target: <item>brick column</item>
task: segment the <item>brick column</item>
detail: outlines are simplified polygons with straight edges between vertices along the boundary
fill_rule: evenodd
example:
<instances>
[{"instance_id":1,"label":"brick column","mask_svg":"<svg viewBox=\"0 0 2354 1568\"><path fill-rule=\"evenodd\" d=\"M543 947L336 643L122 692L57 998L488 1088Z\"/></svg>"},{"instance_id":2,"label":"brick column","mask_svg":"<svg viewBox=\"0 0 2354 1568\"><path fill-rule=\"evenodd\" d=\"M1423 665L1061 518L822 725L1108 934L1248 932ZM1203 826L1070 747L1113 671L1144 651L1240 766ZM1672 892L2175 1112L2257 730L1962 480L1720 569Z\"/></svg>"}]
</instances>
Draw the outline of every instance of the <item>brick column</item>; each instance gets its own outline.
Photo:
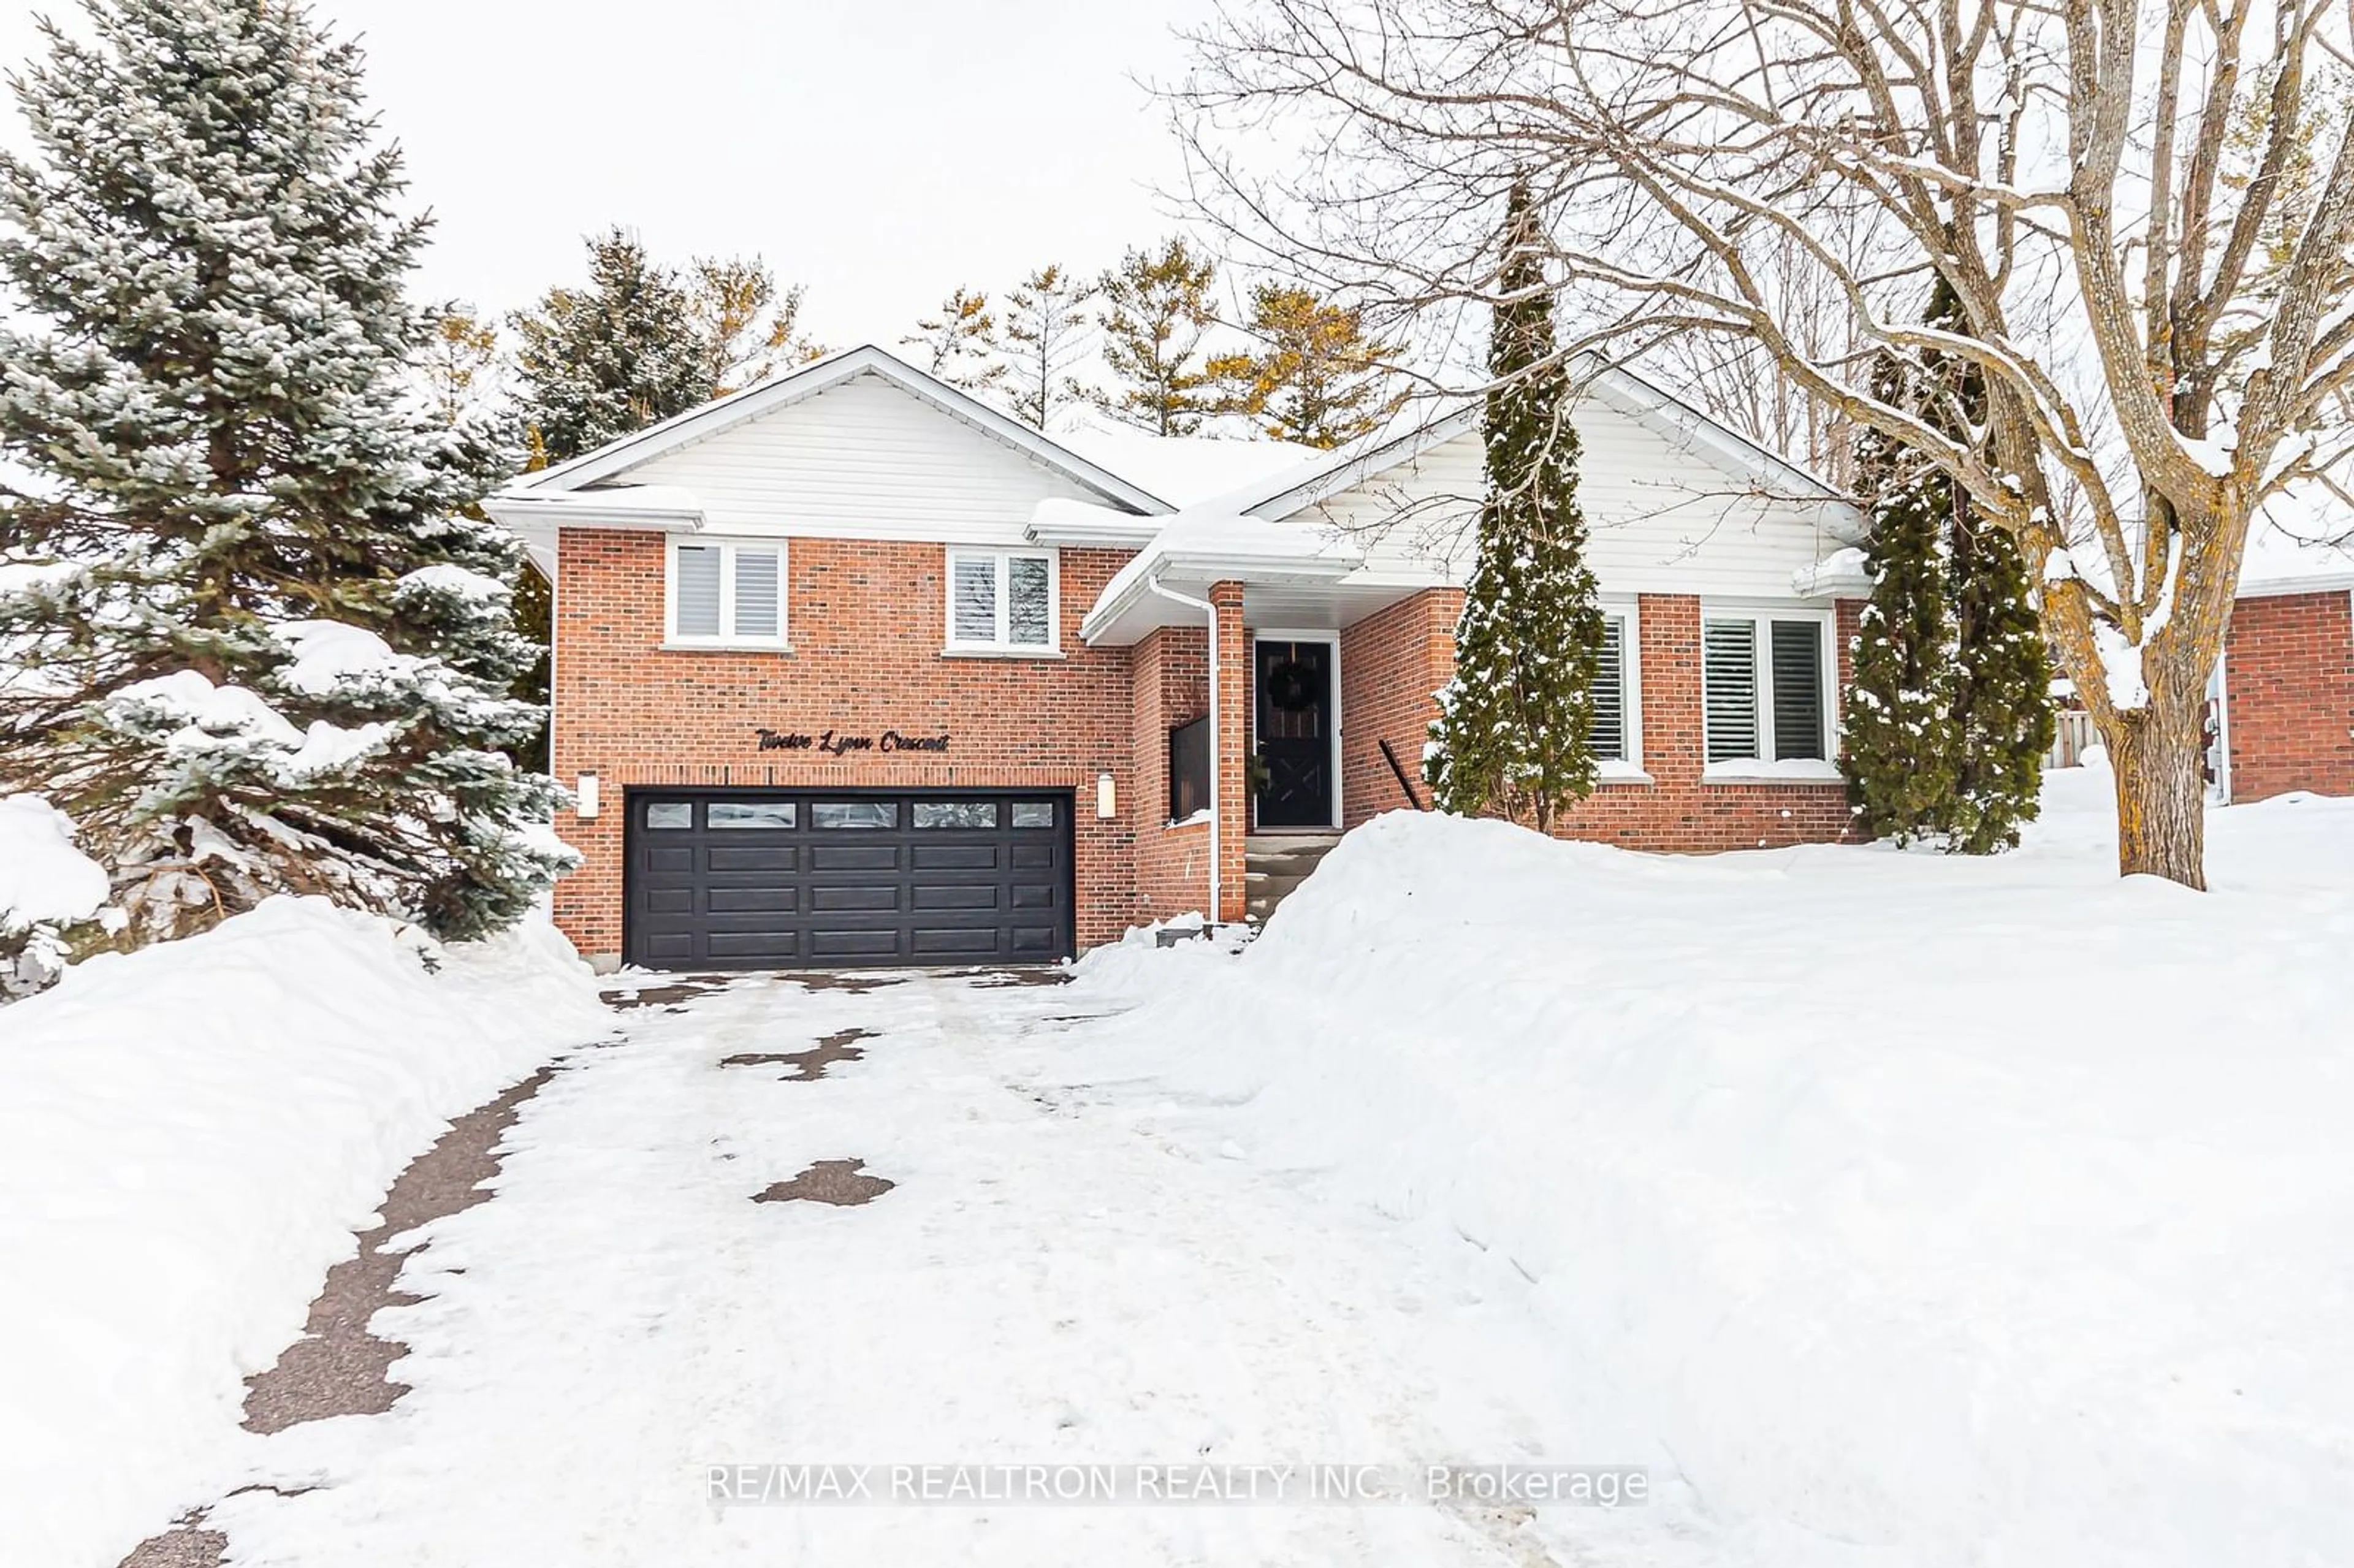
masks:
<instances>
[{"instance_id":1,"label":"brick column","mask_svg":"<svg viewBox=\"0 0 2354 1568\"><path fill-rule=\"evenodd\" d=\"M1214 759L1219 833L1219 906L1214 917L1222 921L1243 920L1246 906L1246 839L1251 819L1246 766L1251 694L1250 652L1243 620L1244 586L1237 581L1214 583L1207 597L1217 611L1217 668L1214 673L1218 714Z\"/></svg>"}]
</instances>

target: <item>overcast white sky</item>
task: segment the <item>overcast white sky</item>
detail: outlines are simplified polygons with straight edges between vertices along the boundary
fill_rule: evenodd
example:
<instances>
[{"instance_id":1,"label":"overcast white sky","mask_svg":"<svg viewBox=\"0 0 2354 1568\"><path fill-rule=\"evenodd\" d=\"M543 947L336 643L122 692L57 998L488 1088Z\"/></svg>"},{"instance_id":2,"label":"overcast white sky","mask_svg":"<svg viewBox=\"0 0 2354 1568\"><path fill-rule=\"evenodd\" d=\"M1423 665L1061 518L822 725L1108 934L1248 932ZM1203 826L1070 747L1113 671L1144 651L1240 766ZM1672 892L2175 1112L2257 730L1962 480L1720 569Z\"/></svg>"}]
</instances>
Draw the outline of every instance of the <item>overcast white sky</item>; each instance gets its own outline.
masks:
<instances>
[{"instance_id":1,"label":"overcast white sky","mask_svg":"<svg viewBox=\"0 0 2354 1568\"><path fill-rule=\"evenodd\" d=\"M1176 177L1176 154L1157 105L1133 78L1172 78L1183 63L1172 26L1204 16L1209 0L313 0L313 10L342 36L361 35L368 58L367 86L386 132L404 145L413 199L437 215L435 242L417 287L419 298L456 296L501 313L580 272L580 235L618 221L636 228L658 257L760 252L783 281L808 284L805 323L830 346L894 340L959 282L996 291L1047 260L1092 272L1172 228L1151 189ZM74 16L75 0L0 0L0 63L12 68L35 52L34 15ZM8 99L0 137L21 146L23 126Z\"/></svg>"}]
</instances>

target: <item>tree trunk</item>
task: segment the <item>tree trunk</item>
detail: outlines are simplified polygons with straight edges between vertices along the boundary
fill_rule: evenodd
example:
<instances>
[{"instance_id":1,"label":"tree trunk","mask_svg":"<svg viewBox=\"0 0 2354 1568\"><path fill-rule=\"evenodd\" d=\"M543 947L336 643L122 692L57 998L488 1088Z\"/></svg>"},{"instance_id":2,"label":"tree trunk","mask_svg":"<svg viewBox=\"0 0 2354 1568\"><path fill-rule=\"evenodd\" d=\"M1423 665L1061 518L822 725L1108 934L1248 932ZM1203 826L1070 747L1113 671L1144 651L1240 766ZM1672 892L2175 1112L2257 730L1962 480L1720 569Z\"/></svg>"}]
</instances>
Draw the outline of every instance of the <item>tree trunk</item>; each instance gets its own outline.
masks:
<instances>
[{"instance_id":1,"label":"tree trunk","mask_svg":"<svg viewBox=\"0 0 2354 1568\"><path fill-rule=\"evenodd\" d=\"M2168 701L2154 694L2150 705L2126 714L2116 725L2102 726L2115 772L2120 874L2151 874L2203 892L2203 830L2207 791L2204 772L2204 683L2192 696Z\"/></svg>"}]
</instances>

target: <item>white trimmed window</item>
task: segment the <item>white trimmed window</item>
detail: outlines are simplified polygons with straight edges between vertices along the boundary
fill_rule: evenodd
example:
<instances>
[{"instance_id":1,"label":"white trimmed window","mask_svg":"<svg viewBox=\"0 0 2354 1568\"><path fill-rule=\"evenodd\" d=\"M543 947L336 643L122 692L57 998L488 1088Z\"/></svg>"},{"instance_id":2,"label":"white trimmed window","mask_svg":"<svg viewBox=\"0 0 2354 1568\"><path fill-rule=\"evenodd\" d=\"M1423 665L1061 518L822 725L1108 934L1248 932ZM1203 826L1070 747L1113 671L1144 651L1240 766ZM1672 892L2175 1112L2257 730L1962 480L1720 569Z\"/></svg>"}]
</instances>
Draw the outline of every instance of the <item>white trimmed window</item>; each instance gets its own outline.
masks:
<instances>
[{"instance_id":1,"label":"white trimmed window","mask_svg":"<svg viewBox=\"0 0 2354 1568\"><path fill-rule=\"evenodd\" d=\"M1706 761L1712 766L1765 762L1831 764L1831 620L1827 613L1802 610L1755 612L1710 609L1703 612L1702 639Z\"/></svg>"},{"instance_id":2,"label":"white trimmed window","mask_svg":"<svg viewBox=\"0 0 2354 1568\"><path fill-rule=\"evenodd\" d=\"M951 549L947 552L947 647L949 652L1047 654L1058 648L1059 571L1055 552Z\"/></svg>"},{"instance_id":3,"label":"white trimmed window","mask_svg":"<svg viewBox=\"0 0 2354 1568\"><path fill-rule=\"evenodd\" d=\"M1589 738L1594 756L1603 764L1606 777L1613 771L1628 772L1639 769L1641 747L1638 658L1636 613L1632 609L1604 606L1605 639L1594 688L1594 715Z\"/></svg>"},{"instance_id":4,"label":"white trimmed window","mask_svg":"<svg viewBox=\"0 0 2354 1568\"><path fill-rule=\"evenodd\" d=\"M673 537L669 545L666 593L665 642L684 646L738 646L780 648L785 645L786 546L782 541L734 541Z\"/></svg>"}]
</instances>

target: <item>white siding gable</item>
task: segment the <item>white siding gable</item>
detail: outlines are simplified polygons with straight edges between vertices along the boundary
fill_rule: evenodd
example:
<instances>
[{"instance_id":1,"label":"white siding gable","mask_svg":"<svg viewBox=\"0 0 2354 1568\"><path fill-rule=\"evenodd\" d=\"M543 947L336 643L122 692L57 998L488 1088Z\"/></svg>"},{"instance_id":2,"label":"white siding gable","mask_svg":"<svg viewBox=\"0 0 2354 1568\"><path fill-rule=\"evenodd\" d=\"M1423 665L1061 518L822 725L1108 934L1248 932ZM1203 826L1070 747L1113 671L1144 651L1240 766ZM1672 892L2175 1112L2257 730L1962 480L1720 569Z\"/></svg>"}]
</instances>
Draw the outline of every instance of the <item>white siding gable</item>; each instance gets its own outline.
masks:
<instances>
[{"instance_id":1,"label":"white siding gable","mask_svg":"<svg viewBox=\"0 0 2354 1568\"><path fill-rule=\"evenodd\" d=\"M715 534L903 539L996 545L1020 544L1034 506L1047 496L1099 502L1101 497L953 415L869 373L721 430L706 439L654 457L618 476L618 483L678 486L693 493L705 509L705 528Z\"/></svg>"},{"instance_id":2,"label":"white siding gable","mask_svg":"<svg viewBox=\"0 0 2354 1568\"><path fill-rule=\"evenodd\" d=\"M1813 565L1849 540L1838 507L1792 495L1761 494L1757 475L1734 472L1697 444L1688 446L1590 396L1578 402L1574 418L1582 444L1578 493L1591 534L1588 560L1605 594L1676 593L1723 598L1790 599L1794 570ZM1459 581L1469 573L1475 546L1472 526L1483 487L1484 449L1476 427L1359 484L1288 515L1302 522L1326 522L1346 532L1365 550L1369 573Z\"/></svg>"}]
</instances>

